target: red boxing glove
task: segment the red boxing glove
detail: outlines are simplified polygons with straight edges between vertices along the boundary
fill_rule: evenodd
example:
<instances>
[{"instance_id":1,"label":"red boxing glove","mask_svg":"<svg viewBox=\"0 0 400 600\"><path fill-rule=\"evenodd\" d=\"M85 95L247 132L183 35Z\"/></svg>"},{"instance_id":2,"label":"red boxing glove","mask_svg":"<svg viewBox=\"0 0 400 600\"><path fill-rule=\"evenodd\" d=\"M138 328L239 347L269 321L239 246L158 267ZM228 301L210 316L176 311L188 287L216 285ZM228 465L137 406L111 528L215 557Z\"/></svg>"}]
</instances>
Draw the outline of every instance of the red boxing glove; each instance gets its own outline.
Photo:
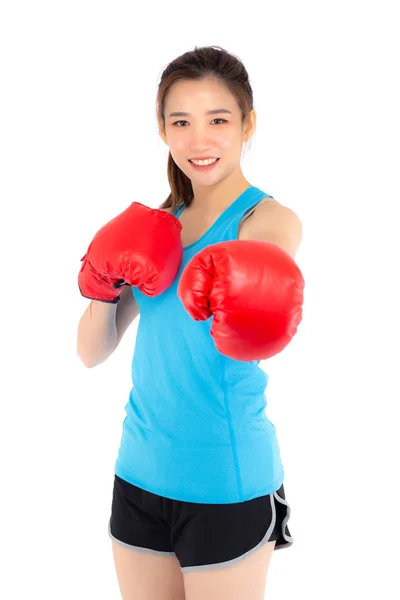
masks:
<instances>
[{"instance_id":1,"label":"red boxing glove","mask_svg":"<svg viewBox=\"0 0 400 600\"><path fill-rule=\"evenodd\" d=\"M198 320L206 320L213 315L213 320L210 332L218 351L233 359L249 361L269 358L281 352L292 339L302 318L304 279L297 265L290 255L275 244L257 240L234 240L210 245L193 257L183 271L178 286L178 296L193 319Z\"/></svg>"},{"instance_id":2,"label":"red boxing glove","mask_svg":"<svg viewBox=\"0 0 400 600\"><path fill-rule=\"evenodd\" d=\"M156 296L165 291L173 282L179 269L183 252L180 234L183 226L175 216L160 209L153 209L134 201L128 208L110 221L97 232L82 259L83 263L78 276L78 283L81 294L87 298L116 304L120 299L121 287L125 285L136 286L145 296Z\"/></svg>"}]
</instances>

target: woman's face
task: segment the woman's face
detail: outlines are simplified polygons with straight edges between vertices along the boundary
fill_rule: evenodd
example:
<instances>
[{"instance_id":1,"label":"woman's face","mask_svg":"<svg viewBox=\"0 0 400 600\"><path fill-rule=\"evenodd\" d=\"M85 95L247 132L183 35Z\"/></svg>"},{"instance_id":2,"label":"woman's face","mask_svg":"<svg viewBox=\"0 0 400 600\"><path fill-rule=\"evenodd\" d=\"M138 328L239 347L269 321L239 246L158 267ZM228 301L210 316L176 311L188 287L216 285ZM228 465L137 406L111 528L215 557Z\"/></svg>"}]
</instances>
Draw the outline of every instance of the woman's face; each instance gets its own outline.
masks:
<instances>
[{"instance_id":1,"label":"woman's face","mask_svg":"<svg viewBox=\"0 0 400 600\"><path fill-rule=\"evenodd\" d=\"M224 85L214 79L208 78L201 80L184 80L174 84L167 94L165 106L165 132L160 131L160 136L168 146L173 159L176 164L195 185L214 185L217 181L226 177L240 166L243 143L251 137L255 124L255 111L252 111L251 123L245 131L242 126L242 118L240 109L234 97ZM193 168L190 159L199 157L214 157L219 159L214 167L209 170L201 170ZM177 113L188 113L184 115L170 114ZM206 114L216 110L215 114Z\"/></svg>"}]
</instances>

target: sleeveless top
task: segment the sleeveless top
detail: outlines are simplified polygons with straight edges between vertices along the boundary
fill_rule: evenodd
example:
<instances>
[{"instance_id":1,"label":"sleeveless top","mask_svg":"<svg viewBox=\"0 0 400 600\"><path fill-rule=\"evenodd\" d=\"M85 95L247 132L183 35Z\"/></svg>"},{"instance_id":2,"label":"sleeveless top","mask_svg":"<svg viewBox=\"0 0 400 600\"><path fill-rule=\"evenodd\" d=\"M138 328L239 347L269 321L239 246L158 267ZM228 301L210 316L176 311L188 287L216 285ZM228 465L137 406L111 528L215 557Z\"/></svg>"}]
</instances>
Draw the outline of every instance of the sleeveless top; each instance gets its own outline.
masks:
<instances>
[{"instance_id":1,"label":"sleeveless top","mask_svg":"<svg viewBox=\"0 0 400 600\"><path fill-rule=\"evenodd\" d=\"M171 499L189 502L230 504L242 502L274 492L283 484L284 476L275 426L267 417L265 391L269 377L258 365L260 361L242 361L229 358L217 351L210 333L212 318L199 322L190 317L177 295L177 288L181 273L193 256L205 247L218 242L238 239L238 229L244 215L265 197L274 198L252 185L244 191L219 217L200 239L184 248L182 262L173 284L161 295L149 298L133 287L132 292L140 308L139 322L131 368L132 384L125 410L126 416L122 425L122 435L114 471L120 478L149 492ZM183 203L173 214L178 217L184 208Z\"/></svg>"}]
</instances>

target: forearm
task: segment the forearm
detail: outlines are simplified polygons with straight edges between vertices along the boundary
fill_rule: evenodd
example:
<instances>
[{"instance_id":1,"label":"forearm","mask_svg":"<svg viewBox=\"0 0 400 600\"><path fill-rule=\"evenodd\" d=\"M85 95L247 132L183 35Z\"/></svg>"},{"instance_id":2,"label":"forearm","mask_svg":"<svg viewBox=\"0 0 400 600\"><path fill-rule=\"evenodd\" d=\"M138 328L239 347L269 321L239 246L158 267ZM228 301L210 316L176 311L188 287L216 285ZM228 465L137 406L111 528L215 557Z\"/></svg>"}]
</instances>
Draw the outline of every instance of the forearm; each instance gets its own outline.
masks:
<instances>
[{"instance_id":1,"label":"forearm","mask_svg":"<svg viewBox=\"0 0 400 600\"><path fill-rule=\"evenodd\" d=\"M77 353L84 365L89 368L105 361L112 352L115 347L117 340L116 316L117 304L93 300L88 306L81 318L78 325L77 342Z\"/></svg>"}]
</instances>

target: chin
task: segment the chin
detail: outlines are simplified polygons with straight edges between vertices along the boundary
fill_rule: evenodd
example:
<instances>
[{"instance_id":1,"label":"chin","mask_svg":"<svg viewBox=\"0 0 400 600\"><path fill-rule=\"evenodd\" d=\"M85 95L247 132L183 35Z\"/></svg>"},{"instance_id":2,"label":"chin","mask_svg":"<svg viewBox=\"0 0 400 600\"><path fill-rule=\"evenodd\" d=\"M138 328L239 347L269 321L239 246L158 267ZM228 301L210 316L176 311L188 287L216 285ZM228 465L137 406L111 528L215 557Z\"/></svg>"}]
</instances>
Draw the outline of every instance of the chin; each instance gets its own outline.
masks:
<instances>
[{"instance_id":1,"label":"chin","mask_svg":"<svg viewBox=\"0 0 400 600\"><path fill-rule=\"evenodd\" d=\"M189 170L182 168L182 166L178 165L179 168L186 176L187 177L191 180L194 177L189 174Z\"/></svg>"}]
</instances>

